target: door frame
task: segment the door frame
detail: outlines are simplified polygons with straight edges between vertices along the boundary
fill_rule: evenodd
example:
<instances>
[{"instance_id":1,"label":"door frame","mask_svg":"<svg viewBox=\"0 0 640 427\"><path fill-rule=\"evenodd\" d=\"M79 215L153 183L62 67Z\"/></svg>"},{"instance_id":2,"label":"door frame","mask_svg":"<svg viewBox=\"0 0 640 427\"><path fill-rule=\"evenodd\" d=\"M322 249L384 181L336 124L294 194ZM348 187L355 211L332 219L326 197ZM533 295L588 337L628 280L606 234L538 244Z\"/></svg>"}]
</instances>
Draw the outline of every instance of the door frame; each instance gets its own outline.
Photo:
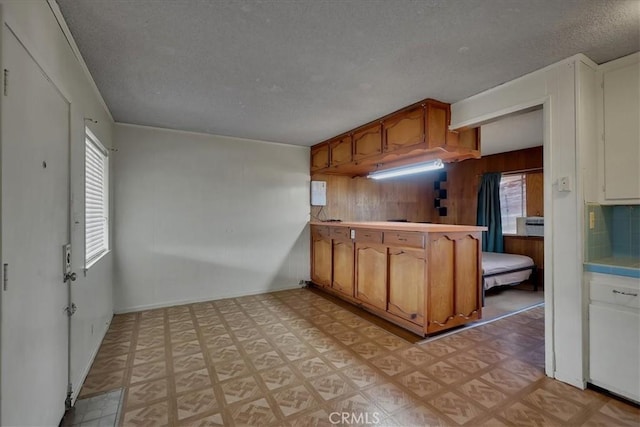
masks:
<instances>
[{"instance_id":1,"label":"door frame","mask_svg":"<svg viewBox=\"0 0 640 427\"><path fill-rule=\"evenodd\" d=\"M71 157L72 113L74 106L68 91L57 77L53 67L46 62L45 57L38 50L36 46L21 28L17 22L5 9L0 3L0 68L2 72L2 86L5 82L4 71L6 67L6 59L2 48L4 43L4 28L10 31L38 67L48 81L68 105L67 124L67 154L68 158L67 183L67 192L68 196L67 205L68 211L66 241L71 244L73 222L72 217ZM71 316L68 316L67 325L67 398L71 398ZM2 187L2 162L0 162L0 260L4 259L2 243L2 204L3 200ZM4 302L4 290L0 288L0 366L2 366L2 309ZM5 97L0 90L0 130L2 126L2 113L6 105ZM71 281L65 282L67 294L67 306L71 308ZM0 132L0 157L3 149L2 131ZM0 401L2 398L2 380L0 368ZM62 260L62 247L60 247L60 259ZM60 274L62 277L62 261L60 265ZM2 420L2 413L0 404L0 420ZM0 279L4 281L3 272Z\"/></svg>"}]
</instances>

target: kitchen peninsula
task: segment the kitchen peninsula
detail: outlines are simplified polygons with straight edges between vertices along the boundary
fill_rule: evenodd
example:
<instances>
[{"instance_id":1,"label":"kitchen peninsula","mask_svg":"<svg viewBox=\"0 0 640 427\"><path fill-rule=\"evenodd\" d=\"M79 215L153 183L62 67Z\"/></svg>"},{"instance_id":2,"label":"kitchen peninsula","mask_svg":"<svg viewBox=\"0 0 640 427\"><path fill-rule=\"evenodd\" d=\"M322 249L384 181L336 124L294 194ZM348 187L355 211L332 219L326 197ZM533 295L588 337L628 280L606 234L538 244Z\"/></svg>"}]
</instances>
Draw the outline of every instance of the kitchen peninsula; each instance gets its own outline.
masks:
<instances>
[{"instance_id":1,"label":"kitchen peninsula","mask_svg":"<svg viewBox=\"0 0 640 427\"><path fill-rule=\"evenodd\" d=\"M437 224L382 222L315 222L311 223L311 277L313 285L344 300L361 307L417 334L425 336L480 319L482 308L482 288L481 237L485 227Z\"/></svg>"}]
</instances>

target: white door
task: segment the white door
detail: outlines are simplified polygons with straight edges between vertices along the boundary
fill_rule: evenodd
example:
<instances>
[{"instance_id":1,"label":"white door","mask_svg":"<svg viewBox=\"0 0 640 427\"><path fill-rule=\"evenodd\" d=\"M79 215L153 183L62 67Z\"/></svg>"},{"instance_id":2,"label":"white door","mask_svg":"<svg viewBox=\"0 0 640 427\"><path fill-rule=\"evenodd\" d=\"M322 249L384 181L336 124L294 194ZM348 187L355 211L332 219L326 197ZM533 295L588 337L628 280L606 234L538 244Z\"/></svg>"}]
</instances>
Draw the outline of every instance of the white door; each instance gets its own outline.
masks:
<instances>
[{"instance_id":1,"label":"white door","mask_svg":"<svg viewBox=\"0 0 640 427\"><path fill-rule=\"evenodd\" d=\"M1 226L2 263L7 265L7 289L2 291L0 344L1 350L1 390L0 425L57 425L64 414L68 371L67 286L63 281L62 245L68 242L69 228L69 119L70 105L47 77L34 59L7 26L2 27L2 67L8 71L6 96L1 91L1 189L2 193Z\"/></svg>"}]
</instances>

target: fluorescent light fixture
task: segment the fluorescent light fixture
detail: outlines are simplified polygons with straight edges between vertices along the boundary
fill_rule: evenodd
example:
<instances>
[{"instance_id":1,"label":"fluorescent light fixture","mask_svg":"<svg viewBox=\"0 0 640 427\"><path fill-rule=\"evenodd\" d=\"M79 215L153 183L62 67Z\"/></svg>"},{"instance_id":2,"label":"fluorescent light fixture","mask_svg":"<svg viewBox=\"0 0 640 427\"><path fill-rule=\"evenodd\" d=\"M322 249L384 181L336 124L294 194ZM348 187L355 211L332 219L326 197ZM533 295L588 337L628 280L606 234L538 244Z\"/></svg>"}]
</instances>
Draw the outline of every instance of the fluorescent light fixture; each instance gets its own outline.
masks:
<instances>
[{"instance_id":1,"label":"fluorescent light fixture","mask_svg":"<svg viewBox=\"0 0 640 427\"><path fill-rule=\"evenodd\" d=\"M422 173L434 170L442 169L444 166L441 159L435 159L435 160L427 162L415 164L373 172L368 175L368 178L379 180L384 179L409 175Z\"/></svg>"}]
</instances>

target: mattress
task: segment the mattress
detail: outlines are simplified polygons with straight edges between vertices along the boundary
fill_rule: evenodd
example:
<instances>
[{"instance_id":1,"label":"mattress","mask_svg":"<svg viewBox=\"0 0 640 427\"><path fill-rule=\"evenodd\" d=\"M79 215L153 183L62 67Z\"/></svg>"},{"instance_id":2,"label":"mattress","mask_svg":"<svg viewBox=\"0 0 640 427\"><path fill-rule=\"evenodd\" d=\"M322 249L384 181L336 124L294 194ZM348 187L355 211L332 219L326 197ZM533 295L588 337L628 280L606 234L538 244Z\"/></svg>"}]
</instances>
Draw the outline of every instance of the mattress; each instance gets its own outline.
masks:
<instances>
[{"instance_id":1,"label":"mattress","mask_svg":"<svg viewBox=\"0 0 640 427\"><path fill-rule=\"evenodd\" d=\"M483 276L497 274L493 276L484 278L484 289L486 290L496 286L513 285L523 282L529 278L533 270L512 271L531 266L534 266L533 260L529 257L522 255L500 253L488 252L482 252L482 258Z\"/></svg>"}]
</instances>

